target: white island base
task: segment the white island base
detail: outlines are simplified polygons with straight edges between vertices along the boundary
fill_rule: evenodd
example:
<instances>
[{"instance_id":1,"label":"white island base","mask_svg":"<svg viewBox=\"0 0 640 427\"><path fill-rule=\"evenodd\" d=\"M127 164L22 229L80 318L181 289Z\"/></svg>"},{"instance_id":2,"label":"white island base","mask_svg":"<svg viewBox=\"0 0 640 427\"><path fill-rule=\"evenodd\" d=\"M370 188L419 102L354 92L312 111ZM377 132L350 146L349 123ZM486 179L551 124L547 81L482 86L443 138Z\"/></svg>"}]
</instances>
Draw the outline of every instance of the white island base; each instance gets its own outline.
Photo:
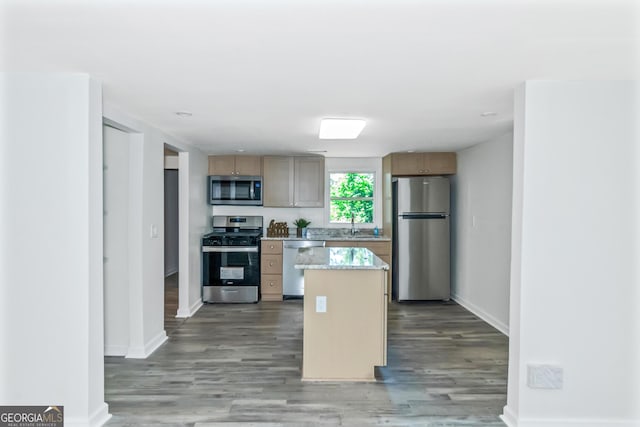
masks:
<instances>
[{"instance_id":1,"label":"white island base","mask_svg":"<svg viewBox=\"0 0 640 427\"><path fill-rule=\"evenodd\" d=\"M374 367L386 365L387 300L386 293L386 271L382 269L305 269L304 278L305 285L303 343L303 359L302 380L307 381L375 381Z\"/></svg>"}]
</instances>

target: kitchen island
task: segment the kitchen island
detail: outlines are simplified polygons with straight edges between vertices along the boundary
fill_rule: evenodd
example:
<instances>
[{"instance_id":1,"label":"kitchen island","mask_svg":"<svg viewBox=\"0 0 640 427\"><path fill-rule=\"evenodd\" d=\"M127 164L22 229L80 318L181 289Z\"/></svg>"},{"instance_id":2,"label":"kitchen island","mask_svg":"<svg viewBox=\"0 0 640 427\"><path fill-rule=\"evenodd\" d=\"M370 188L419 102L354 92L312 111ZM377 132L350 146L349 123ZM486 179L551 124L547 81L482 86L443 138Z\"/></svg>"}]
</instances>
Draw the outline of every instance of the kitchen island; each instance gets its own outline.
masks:
<instances>
[{"instance_id":1,"label":"kitchen island","mask_svg":"<svg viewBox=\"0 0 640 427\"><path fill-rule=\"evenodd\" d=\"M387 297L386 272L388 265L369 250L361 247L341 247L327 248L315 247L298 250L295 268L304 270L305 289L303 335L303 360L302 379L318 381L375 381L374 367L386 365Z\"/></svg>"}]
</instances>

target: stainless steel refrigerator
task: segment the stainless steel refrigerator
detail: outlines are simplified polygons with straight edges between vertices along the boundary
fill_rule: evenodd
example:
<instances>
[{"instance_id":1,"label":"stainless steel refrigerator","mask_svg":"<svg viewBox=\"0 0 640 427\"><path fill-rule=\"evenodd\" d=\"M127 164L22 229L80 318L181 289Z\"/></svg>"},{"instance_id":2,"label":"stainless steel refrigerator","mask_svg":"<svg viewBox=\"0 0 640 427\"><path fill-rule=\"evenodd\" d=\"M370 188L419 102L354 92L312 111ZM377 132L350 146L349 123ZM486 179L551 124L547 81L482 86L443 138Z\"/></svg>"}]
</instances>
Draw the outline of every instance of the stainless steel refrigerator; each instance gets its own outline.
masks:
<instances>
[{"instance_id":1,"label":"stainless steel refrigerator","mask_svg":"<svg viewBox=\"0 0 640 427\"><path fill-rule=\"evenodd\" d=\"M423 300L448 300L450 296L450 185L448 177L422 177L396 178L393 181L393 225L392 294L394 299L398 301Z\"/></svg>"}]
</instances>

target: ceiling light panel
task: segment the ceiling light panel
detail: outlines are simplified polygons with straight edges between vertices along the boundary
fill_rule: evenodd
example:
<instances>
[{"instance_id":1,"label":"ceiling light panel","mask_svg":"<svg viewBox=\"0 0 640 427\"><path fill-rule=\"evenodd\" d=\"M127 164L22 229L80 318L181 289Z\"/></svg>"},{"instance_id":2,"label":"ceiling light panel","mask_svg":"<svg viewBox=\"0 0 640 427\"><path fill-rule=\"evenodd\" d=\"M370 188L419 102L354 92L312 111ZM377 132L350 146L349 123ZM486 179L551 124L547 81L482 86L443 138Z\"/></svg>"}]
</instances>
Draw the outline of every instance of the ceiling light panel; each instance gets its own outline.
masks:
<instances>
[{"instance_id":1,"label":"ceiling light panel","mask_svg":"<svg viewBox=\"0 0 640 427\"><path fill-rule=\"evenodd\" d=\"M319 136L320 139L356 139L366 125L366 121L359 119L342 119L329 118L321 120Z\"/></svg>"}]
</instances>

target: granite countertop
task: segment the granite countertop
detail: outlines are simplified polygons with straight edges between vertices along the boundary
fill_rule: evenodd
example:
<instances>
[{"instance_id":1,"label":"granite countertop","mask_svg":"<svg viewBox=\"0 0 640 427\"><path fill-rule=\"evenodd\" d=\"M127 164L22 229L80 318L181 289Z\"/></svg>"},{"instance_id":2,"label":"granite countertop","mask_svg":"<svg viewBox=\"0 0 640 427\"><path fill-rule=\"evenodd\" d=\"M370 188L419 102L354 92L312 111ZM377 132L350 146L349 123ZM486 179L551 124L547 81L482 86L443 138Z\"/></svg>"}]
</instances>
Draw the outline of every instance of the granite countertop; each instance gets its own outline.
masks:
<instances>
[{"instance_id":1,"label":"granite countertop","mask_svg":"<svg viewBox=\"0 0 640 427\"><path fill-rule=\"evenodd\" d=\"M343 269L347 269L356 270L360 269L389 270L388 264L383 261L367 248L348 248L343 247L337 248L331 248L313 247L298 249L298 253L295 262L295 269L322 269L326 270Z\"/></svg>"},{"instance_id":2,"label":"granite countertop","mask_svg":"<svg viewBox=\"0 0 640 427\"><path fill-rule=\"evenodd\" d=\"M355 236L351 234L351 228L328 228L317 227L313 228L307 228L307 238L296 237L295 228L292 230L292 234L286 237L267 237L265 232L265 236L261 238L264 240L302 240L325 241L384 241L388 242L391 241L390 237L384 236L382 228L378 231L381 233L377 236L373 234L374 230L370 228L357 228Z\"/></svg>"},{"instance_id":3,"label":"granite countertop","mask_svg":"<svg viewBox=\"0 0 640 427\"><path fill-rule=\"evenodd\" d=\"M268 237L264 236L260 239L265 240L298 240L321 241L384 241L388 242L392 240L388 237L384 236L362 235L356 235L356 237L348 236L308 236L307 238L303 238L297 237L295 235L287 237Z\"/></svg>"}]
</instances>

